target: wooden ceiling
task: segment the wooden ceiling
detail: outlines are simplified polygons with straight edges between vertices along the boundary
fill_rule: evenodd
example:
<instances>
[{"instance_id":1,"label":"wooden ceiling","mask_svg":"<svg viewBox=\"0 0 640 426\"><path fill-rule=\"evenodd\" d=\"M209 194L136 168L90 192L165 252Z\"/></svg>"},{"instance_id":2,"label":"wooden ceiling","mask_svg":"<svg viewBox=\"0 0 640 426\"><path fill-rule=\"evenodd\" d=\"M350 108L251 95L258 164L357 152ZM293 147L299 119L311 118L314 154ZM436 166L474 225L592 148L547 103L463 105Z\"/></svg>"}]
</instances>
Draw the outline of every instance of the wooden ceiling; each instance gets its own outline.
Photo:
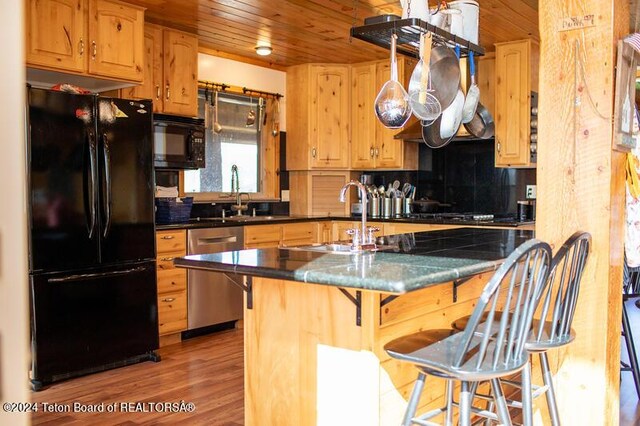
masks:
<instances>
[{"instance_id":1,"label":"wooden ceiling","mask_svg":"<svg viewBox=\"0 0 640 426\"><path fill-rule=\"evenodd\" d=\"M384 50L359 40L349 40L349 29L356 22L361 26L365 17L390 13L401 15L400 0L125 0L146 7L147 21L198 34L201 50L217 55L254 63L265 63L276 68L311 62L351 63L383 58L389 53ZM538 23L537 0L481 0L480 27L480 43L488 51L493 51L493 43L532 37L538 39ZM254 48L260 42L270 44L274 52L266 58L256 56Z\"/></svg>"}]
</instances>

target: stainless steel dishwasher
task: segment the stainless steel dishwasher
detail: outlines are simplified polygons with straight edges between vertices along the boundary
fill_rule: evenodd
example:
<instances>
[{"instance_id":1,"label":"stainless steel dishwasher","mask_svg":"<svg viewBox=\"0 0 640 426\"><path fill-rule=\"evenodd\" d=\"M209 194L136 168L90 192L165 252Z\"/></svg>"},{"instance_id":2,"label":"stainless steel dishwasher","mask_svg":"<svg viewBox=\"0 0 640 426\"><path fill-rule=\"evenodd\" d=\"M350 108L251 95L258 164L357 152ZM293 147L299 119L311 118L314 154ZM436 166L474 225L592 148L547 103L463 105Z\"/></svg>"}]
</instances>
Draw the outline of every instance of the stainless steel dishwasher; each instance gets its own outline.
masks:
<instances>
[{"instance_id":1,"label":"stainless steel dishwasher","mask_svg":"<svg viewBox=\"0 0 640 426\"><path fill-rule=\"evenodd\" d=\"M200 328L241 319L243 315L243 291L221 272L211 272L188 269L188 330ZM244 238L243 227L188 229L188 255L213 253L237 250L242 250L244 246Z\"/></svg>"}]
</instances>

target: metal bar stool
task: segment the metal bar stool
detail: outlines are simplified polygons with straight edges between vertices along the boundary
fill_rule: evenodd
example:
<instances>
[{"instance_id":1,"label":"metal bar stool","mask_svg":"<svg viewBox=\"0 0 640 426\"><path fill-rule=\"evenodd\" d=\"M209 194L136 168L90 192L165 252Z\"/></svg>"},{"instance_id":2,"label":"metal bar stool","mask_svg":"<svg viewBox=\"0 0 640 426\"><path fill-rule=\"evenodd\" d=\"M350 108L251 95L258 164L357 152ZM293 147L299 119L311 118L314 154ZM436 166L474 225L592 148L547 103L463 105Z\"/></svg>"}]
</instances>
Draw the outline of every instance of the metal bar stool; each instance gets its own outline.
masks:
<instances>
[{"instance_id":1,"label":"metal bar stool","mask_svg":"<svg viewBox=\"0 0 640 426\"><path fill-rule=\"evenodd\" d=\"M461 381L459 404L459 423L463 426L469 426L472 412L501 422L506 425L512 425L499 378L516 373L528 365L529 355L524 346L542 290L547 281L552 253L547 243L532 239L519 246L496 271L484 289L464 331L456 333L435 342L425 342L424 337L428 332L416 333L396 339L385 345L385 349L391 357L414 364L419 371L402 424L408 426L412 424L434 425L428 420L444 412L446 426L452 425L453 381ZM447 380L445 407L414 417L427 374ZM482 381L490 381L497 413L487 412L472 406L474 384ZM504 295L503 310L510 313L498 319L495 314L502 295Z\"/></svg>"},{"instance_id":2,"label":"metal bar stool","mask_svg":"<svg viewBox=\"0 0 640 426\"><path fill-rule=\"evenodd\" d=\"M576 306L582 276L589 252L591 237L587 232L575 232L561 247L552 260L550 272L547 285L543 287L540 296L541 301L532 324L532 331L524 347L532 355L538 353L543 376L544 386L531 386L530 377L522 379L522 383L501 379L502 383L523 388L523 400L519 401L508 401L508 405L526 410L525 418L531 409L524 406L532 403L524 398L529 396L533 398L545 394L552 424L556 426L560 424L552 377L548 361L547 350L560 348L572 342L575 338L575 333L571 328ZM453 329L459 329L464 327L469 317L454 321ZM477 395L482 398L490 401L488 410L492 409L491 396ZM523 370L523 375L530 370L530 365ZM497 313L498 317L503 314Z\"/></svg>"},{"instance_id":3,"label":"metal bar stool","mask_svg":"<svg viewBox=\"0 0 640 426\"><path fill-rule=\"evenodd\" d=\"M622 335L625 340L625 344L629 359L629 363L621 362L621 372L631 371L638 397L640 400L640 373L632 331L625 302L632 299L636 299L636 307L640 299L640 268L635 267L633 268L628 267L627 263L625 258L624 264L623 277L623 295L622 318Z\"/></svg>"}]
</instances>

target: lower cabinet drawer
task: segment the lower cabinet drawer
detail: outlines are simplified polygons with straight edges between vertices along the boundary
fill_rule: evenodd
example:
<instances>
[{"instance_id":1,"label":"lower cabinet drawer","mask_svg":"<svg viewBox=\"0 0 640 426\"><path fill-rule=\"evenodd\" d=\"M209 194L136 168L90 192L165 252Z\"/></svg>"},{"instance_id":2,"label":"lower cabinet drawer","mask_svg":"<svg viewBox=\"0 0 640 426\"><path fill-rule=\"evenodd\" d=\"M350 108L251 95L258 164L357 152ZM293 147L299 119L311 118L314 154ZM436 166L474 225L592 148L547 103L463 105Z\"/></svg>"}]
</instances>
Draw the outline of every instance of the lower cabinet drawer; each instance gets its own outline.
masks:
<instances>
[{"instance_id":1,"label":"lower cabinet drawer","mask_svg":"<svg viewBox=\"0 0 640 426\"><path fill-rule=\"evenodd\" d=\"M173 252L171 253L159 254L156 261L157 269L159 273L163 271L174 270L176 269L173 262L175 258L183 257L187 254L184 252Z\"/></svg>"},{"instance_id":2,"label":"lower cabinet drawer","mask_svg":"<svg viewBox=\"0 0 640 426\"><path fill-rule=\"evenodd\" d=\"M163 294L158 297L158 309L159 331L160 335L178 332L187 329L187 295L185 290L181 292Z\"/></svg>"},{"instance_id":3,"label":"lower cabinet drawer","mask_svg":"<svg viewBox=\"0 0 640 426\"><path fill-rule=\"evenodd\" d=\"M157 274L157 289L158 295L171 292L186 291L187 275L187 271L184 269L173 269L171 270L159 270Z\"/></svg>"}]
</instances>

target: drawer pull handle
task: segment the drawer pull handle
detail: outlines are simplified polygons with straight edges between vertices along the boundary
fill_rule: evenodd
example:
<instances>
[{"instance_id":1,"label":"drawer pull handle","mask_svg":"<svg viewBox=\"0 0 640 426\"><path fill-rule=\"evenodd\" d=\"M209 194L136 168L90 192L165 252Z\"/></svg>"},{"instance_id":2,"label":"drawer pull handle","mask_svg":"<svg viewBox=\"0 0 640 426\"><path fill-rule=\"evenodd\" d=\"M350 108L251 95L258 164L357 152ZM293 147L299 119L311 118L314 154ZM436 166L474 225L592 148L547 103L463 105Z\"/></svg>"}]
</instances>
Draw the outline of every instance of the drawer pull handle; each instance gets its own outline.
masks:
<instances>
[{"instance_id":1,"label":"drawer pull handle","mask_svg":"<svg viewBox=\"0 0 640 426\"><path fill-rule=\"evenodd\" d=\"M161 300L164 302L171 302L175 301L175 298L165 298Z\"/></svg>"},{"instance_id":2,"label":"drawer pull handle","mask_svg":"<svg viewBox=\"0 0 640 426\"><path fill-rule=\"evenodd\" d=\"M176 238L172 235L166 235L168 236L163 236L162 239L166 240L170 240Z\"/></svg>"},{"instance_id":3,"label":"drawer pull handle","mask_svg":"<svg viewBox=\"0 0 640 426\"><path fill-rule=\"evenodd\" d=\"M174 259L174 257L165 257L160 259L162 261L173 261Z\"/></svg>"}]
</instances>

